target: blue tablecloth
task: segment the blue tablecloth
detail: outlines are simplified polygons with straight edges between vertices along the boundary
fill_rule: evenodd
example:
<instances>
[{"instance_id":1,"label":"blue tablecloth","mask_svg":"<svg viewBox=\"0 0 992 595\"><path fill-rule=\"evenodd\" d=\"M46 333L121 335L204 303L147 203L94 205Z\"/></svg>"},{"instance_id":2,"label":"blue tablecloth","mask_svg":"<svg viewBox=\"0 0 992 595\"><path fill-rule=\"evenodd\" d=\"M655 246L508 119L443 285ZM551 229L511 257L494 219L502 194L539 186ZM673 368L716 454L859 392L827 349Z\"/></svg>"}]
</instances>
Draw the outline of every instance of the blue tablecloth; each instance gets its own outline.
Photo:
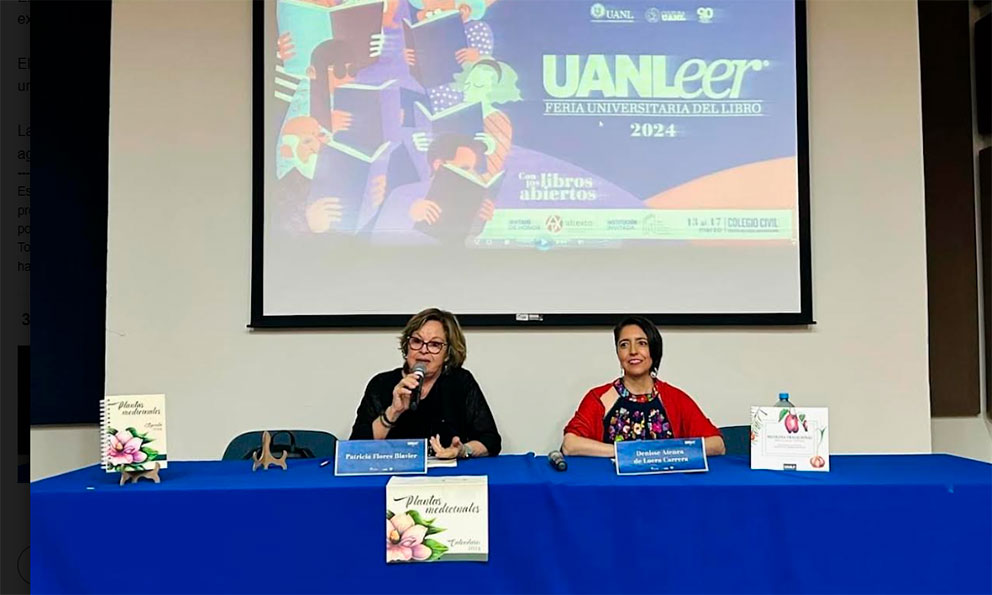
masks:
<instances>
[{"instance_id":1,"label":"blue tablecloth","mask_svg":"<svg viewBox=\"0 0 992 595\"><path fill-rule=\"evenodd\" d=\"M250 471L250 462L171 462L158 485L147 482L119 487L114 476L92 467L31 484L32 592L318 592L444 593L537 592L991 592L992 584L992 465L944 455L890 456L833 456L829 473L751 471L745 458L714 457L709 473L616 477L610 460L570 457L567 473L553 472L545 458L524 455L461 461L456 469L431 469L434 475L489 475L490 555L489 562L385 565L383 529L386 477L334 477L332 465L320 469L316 460L291 460L289 470Z\"/></svg>"}]
</instances>

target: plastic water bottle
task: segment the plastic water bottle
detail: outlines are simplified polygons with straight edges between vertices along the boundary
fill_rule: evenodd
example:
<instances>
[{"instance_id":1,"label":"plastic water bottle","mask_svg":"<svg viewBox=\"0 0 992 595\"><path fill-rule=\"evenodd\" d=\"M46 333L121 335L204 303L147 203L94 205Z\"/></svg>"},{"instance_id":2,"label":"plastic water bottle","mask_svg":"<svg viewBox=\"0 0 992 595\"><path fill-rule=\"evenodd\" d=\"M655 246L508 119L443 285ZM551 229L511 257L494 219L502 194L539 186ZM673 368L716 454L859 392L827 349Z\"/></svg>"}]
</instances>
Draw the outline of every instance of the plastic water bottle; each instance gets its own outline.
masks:
<instances>
[{"instance_id":1,"label":"plastic water bottle","mask_svg":"<svg viewBox=\"0 0 992 595\"><path fill-rule=\"evenodd\" d=\"M789 399L789 393L781 392L778 396L778 401L775 406L780 407L794 408L794 406Z\"/></svg>"}]
</instances>

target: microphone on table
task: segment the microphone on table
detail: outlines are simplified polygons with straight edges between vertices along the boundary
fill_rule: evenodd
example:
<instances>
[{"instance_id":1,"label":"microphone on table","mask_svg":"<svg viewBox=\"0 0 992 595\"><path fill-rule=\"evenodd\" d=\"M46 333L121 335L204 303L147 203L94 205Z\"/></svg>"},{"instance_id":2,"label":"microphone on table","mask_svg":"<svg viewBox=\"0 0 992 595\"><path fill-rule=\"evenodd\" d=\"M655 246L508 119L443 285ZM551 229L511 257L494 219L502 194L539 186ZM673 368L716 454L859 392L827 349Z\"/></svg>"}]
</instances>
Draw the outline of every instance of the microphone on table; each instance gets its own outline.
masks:
<instances>
[{"instance_id":1,"label":"microphone on table","mask_svg":"<svg viewBox=\"0 0 992 595\"><path fill-rule=\"evenodd\" d=\"M418 379L418 386L411 391L409 409L412 411L416 411L419 405L423 380L426 374L426 364L422 362L417 362L414 366L412 372Z\"/></svg>"},{"instance_id":2,"label":"microphone on table","mask_svg":"<svg viewBox=\"0 0 992 595\"><path fill-rule=\"evenodd\" d=\"M564 457L560 451L556 450L552 451L548 454L548 459L549 463L555 470L560 471L567 471L567 463Z\"/></svg>"}]
</instances>

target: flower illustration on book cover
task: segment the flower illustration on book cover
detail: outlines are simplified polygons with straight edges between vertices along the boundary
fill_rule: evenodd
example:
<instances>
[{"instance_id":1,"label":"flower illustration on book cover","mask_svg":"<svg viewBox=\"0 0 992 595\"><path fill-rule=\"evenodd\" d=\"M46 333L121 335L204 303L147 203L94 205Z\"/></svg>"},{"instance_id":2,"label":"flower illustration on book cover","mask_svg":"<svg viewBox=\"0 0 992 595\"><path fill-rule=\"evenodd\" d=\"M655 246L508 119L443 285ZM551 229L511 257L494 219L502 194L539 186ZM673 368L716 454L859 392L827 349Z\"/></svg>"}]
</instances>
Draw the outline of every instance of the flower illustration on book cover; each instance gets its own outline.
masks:
<instances>
[{"instance_id":1,"label":"flower illustration on book cover","mask_svg":"<svg viewBox=\"0 0 992 595\"><path fill-rule=\"evenodd\" d=\"M386 518L386 563L434 561L439 560L449 548L445 545L428 537L446 530L433 524L436 519L424 520L417 510L409 510L404 513L395 514L387 509Z\"/></svg>"},{"instance_id":2,"label":"flower illustration on book cover","mask_svg":"<svg viewBox=\"0 0 992 595\"><path fill-rule=\"evenodd\" d=\"M145 434L140 434L133 426L120 431L110 428L106 431L110 438L106 454L112 468L116 471L139 471L145 469L145 464L161 458L159 452L146 444L154 441Z\"/></svg>"}]
</instances>

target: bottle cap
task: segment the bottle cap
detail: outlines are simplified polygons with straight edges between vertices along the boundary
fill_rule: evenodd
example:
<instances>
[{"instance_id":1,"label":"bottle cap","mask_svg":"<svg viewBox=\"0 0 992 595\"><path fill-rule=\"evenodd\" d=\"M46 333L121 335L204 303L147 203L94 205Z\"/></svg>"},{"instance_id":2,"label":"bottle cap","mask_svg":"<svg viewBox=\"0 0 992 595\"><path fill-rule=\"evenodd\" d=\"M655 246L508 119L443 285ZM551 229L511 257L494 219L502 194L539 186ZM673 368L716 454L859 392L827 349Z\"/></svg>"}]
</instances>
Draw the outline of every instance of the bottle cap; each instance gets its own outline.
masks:
<instances>
[{"instance_id":1,"label":"bottle cap","mask_svg":"<svg viewBox=\"0 0 992 595\"><path fill-rule=\"evenodd\" d=\"M789 393L784 392L780 392L778 396L779 396L779 400L788 400L789 398Z\"/></svg>"}]
</instances>

